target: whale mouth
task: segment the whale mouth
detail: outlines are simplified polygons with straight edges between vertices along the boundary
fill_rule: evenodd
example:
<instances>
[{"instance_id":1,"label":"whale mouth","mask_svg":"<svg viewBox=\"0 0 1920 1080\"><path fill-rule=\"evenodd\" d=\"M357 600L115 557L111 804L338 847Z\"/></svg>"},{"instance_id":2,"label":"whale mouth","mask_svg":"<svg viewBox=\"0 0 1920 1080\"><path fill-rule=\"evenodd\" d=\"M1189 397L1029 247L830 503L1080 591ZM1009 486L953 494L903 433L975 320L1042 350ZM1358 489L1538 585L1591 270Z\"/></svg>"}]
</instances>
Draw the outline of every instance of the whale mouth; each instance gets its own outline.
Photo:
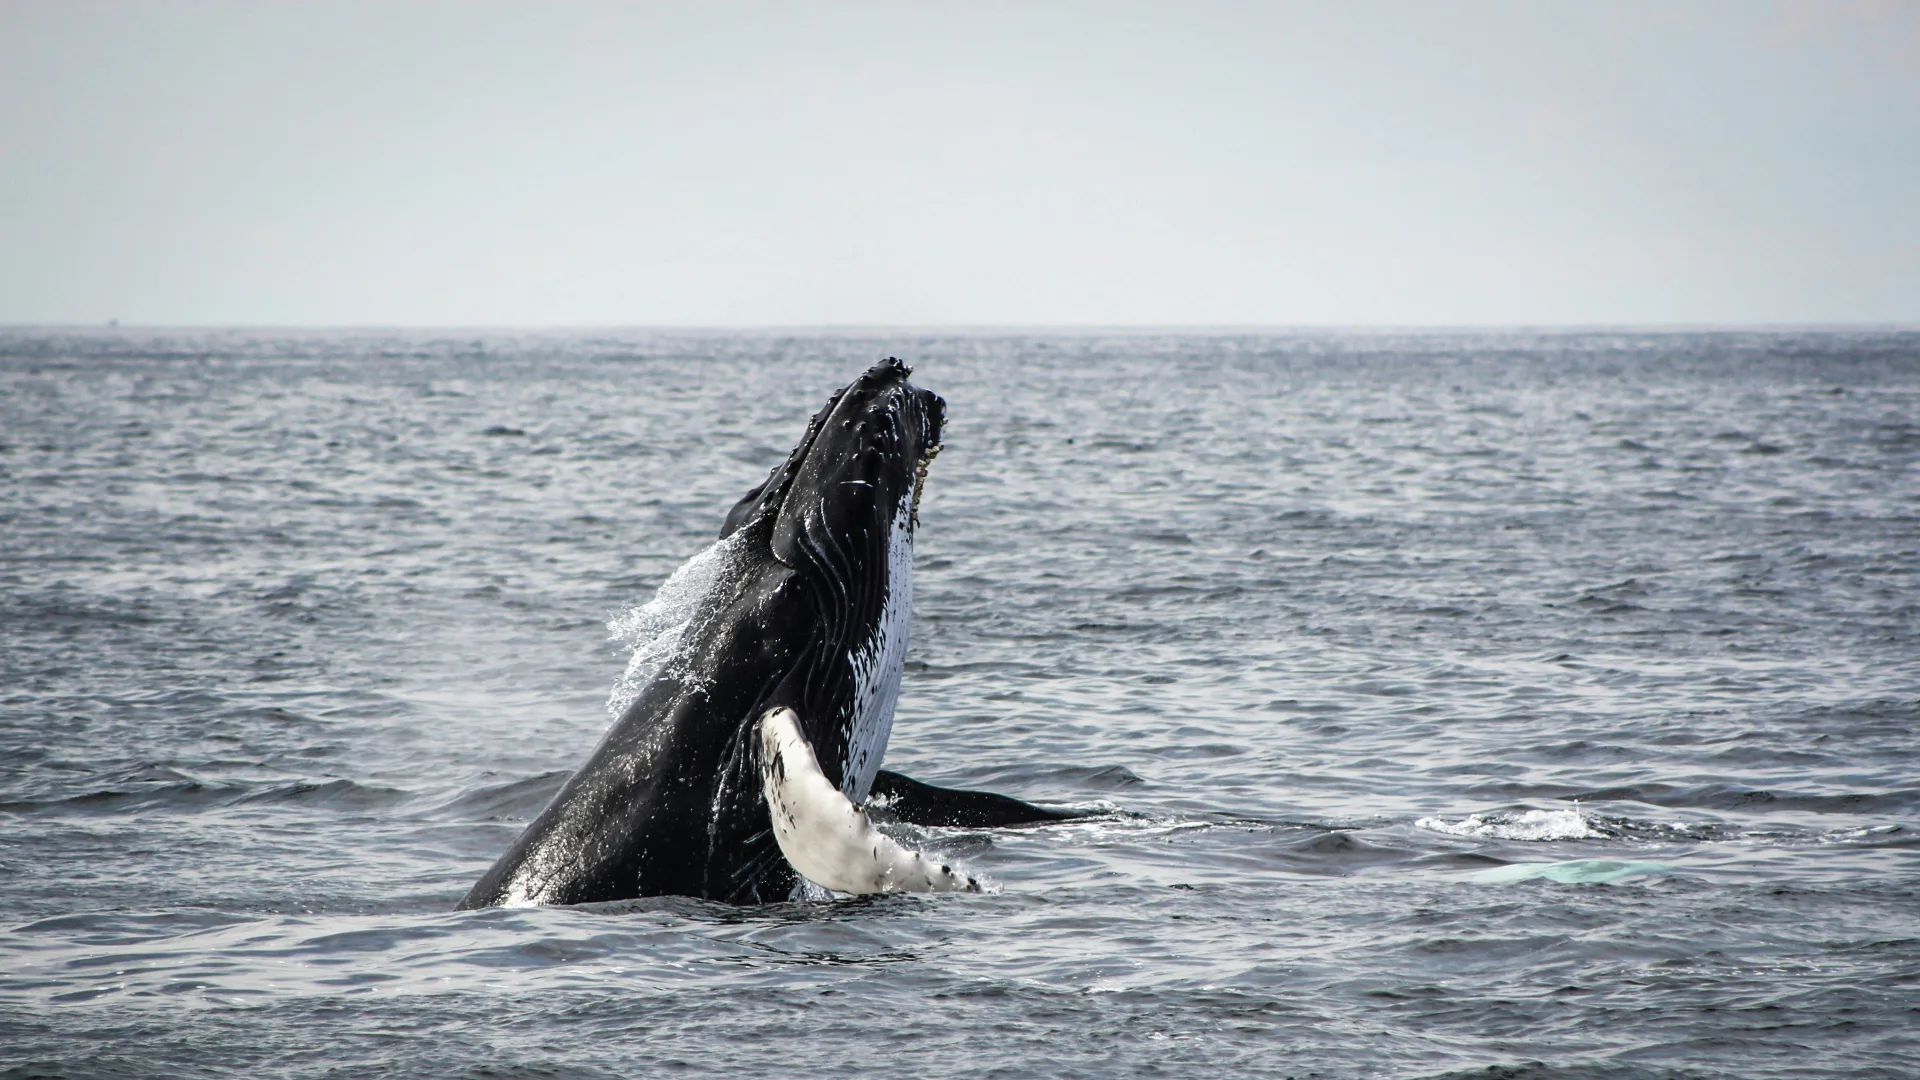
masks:
<instances>
[{"instance_id":1,"label":"whale mouth","mask_svg":"<svg viewBox=\"0 0 1920 1080\"><path fill-rule=\"evenodd\" d=\"M938 456L941 446L938 442L928 447L915 466L913 487L911 497L909 521L910 528L917 530L919 523L918 513L929 467L934 458Z\"/></svg>"}]
</instances>

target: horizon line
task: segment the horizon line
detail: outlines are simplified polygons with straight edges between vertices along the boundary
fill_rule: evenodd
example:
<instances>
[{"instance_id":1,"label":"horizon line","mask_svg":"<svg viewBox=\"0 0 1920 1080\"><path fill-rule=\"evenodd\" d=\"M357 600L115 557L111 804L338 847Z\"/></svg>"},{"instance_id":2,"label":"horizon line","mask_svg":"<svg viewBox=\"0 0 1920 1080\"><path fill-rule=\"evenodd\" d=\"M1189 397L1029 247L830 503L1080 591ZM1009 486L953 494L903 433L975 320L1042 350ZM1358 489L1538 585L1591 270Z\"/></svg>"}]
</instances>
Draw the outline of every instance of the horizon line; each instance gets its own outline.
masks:
<instances>
[{"instance_id":1,"label":"horizon line","mask_svg":"<svg viewBox=\"0 0 1920 1080\"><path fill-rule=\"evenodd\" d=\"M0 322L0 332L147 331L189 331L523 333L634 332L679 333L808 333L867 334L908 333L1206 333L1443 332L1510 331L1561 332L1867 331L1920 332L1920 321L1642 322L1275 323L831 323L429 323L380 322L302 323L128 322L109 320L93 322Z\"/></svg>"}]
</instances>

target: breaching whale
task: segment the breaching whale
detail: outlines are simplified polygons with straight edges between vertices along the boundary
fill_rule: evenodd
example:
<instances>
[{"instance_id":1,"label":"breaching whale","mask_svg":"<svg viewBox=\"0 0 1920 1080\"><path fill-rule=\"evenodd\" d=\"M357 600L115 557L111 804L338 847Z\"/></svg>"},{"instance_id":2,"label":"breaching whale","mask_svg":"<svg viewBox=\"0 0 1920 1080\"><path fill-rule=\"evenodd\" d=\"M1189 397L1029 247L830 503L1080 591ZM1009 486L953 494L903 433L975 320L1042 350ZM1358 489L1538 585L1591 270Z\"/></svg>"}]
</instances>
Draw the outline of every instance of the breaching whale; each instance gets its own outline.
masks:
<instances>
[{"instance_id":1,"label":"breaching whale","mask_svg":"<svg viewBox=\"0 0 1920 1080\"><path fill-rule=\"evenodd\" d=\"M873 828L861 804L881 796L894 818L917 824L987 827L1075 816L988 793L941 789L881 770L901 679L911 605L911 547L927 465L939 450L946 403L908 381L910 368L892 357L871 367L827 401L790 455L726 515L719 543L705 555L711 577L680 634L583 765L461 902L460 907L581 903L673 894L746 904L799 896L802 876L828 890L854 893L979 887L973 877L903 847Z\"/></svg>"}]
</instances>

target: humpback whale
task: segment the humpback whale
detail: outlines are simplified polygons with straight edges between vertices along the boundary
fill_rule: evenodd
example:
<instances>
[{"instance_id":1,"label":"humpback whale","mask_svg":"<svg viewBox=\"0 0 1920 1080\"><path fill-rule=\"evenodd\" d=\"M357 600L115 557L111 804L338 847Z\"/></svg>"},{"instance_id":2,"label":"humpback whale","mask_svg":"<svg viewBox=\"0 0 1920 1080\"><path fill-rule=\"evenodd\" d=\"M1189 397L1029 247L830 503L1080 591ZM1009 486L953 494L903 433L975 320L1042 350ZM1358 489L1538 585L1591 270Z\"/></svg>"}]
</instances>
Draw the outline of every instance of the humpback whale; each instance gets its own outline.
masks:
<instances>
[{"instance_id":1,"label":"humpback whale","mask_svg":"<svg viewBox=\"0 0 1920 1080\"><path fill-rule=\"evenodd\" d=\"M718 542L701 558L704 587L684 625L583 765L461 901L459 908L581 903L677 894L740 904L786 900L803 894L802 879L837 893L979 889L976 878L905 848L873 828L862 804L882 800L894 818L916 824L986 827L1071 817L1000 795L938 788L881 769L899 691L911 608L911 545L928 464L940 449L946 403L911 383L907 365L891 357L864 371L815 414L795 450L726 514Z\"/></svg>"}]
</instances>

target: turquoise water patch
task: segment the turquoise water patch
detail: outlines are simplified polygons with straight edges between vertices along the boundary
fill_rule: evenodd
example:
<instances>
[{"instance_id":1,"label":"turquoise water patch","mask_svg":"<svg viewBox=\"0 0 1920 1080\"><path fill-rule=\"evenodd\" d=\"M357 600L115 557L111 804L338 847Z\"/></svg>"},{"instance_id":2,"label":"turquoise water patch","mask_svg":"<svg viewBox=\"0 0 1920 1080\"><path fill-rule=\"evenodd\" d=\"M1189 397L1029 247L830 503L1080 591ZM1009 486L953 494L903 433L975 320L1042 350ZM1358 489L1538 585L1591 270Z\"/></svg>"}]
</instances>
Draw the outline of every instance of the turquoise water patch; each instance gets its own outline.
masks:
<instances>
[{"instance_id":1,"label":"turquoise water patch","mask_svg":"<svg viewBox=\"0 0 1920 1080\"><path fill-rule=\"evenodd\" d=\"M1563 883L1586 883L1609 882L1637 876L1652 876L1673 873L1672 865L1655 862L1588 859L1545 863L1518 863L1485 869L1468 875L1471 880L1489 883L1506 883L1537 879L1543 879Z\"/></svg>"}]
</instances>

